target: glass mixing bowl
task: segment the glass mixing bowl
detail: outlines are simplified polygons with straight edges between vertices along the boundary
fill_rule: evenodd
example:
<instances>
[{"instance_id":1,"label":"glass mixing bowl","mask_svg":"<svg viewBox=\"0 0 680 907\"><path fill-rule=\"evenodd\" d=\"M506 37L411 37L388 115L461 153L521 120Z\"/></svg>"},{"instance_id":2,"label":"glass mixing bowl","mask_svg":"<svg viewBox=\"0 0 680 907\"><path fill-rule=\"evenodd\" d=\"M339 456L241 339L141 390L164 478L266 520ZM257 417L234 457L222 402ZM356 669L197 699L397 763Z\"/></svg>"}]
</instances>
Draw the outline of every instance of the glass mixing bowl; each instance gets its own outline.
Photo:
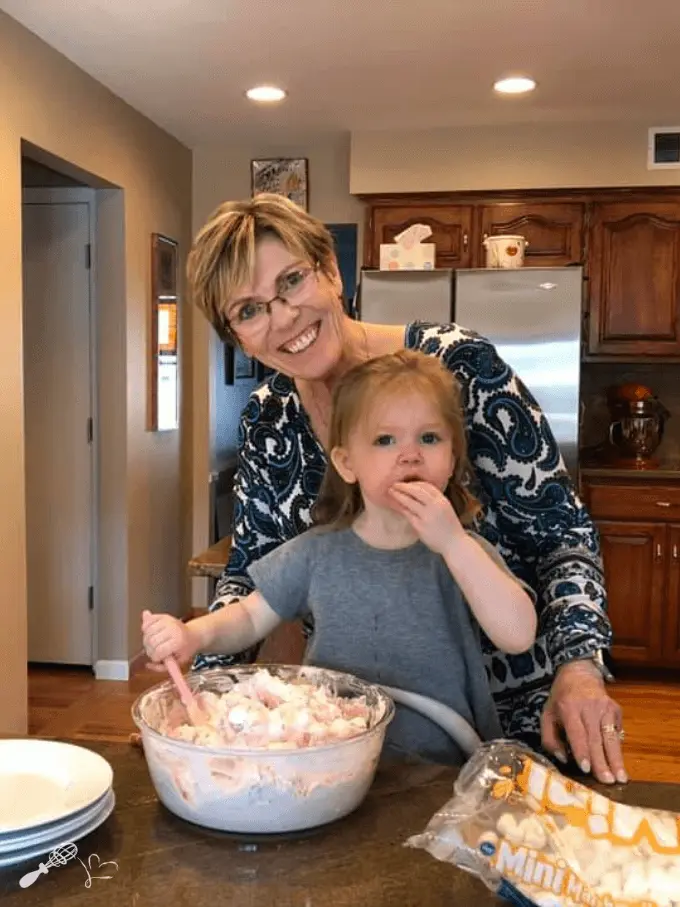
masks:
<instances>
[{"instance_id":1,"label":"glass mixing bowl","mask_svg":"<svg viewBox=\"0 0 680 907\"><path fill-rule=\"evenodd\" d=\"M214 668L189 674L186 679L192 691L228 692L236 682L264 669L285 681L302 680L325 688L332 696L365 697L371 714L369 728L352 738L324 745L287 750L212 748L165 736L158 729L172 709L177 709L178 695L171 681L160 683L139 696L132 707L132 716L139 730L153 785L163 805L181 818L206 827L238 833L267 834L303 830L332 822L352 812L363 800L373 780L382 749L386 730L396 711L392 699L378 687L347 674L308 666L267 665L247 665L224 668Z\"/></svg>"}]
</instances>

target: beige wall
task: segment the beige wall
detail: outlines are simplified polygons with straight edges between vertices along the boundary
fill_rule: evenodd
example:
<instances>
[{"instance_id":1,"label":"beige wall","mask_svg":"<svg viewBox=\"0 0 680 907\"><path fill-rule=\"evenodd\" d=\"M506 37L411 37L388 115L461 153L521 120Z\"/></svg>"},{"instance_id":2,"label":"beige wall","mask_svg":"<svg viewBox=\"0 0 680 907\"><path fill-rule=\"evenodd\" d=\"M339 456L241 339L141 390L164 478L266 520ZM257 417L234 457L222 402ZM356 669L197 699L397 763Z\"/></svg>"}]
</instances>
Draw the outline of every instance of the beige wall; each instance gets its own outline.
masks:
<instances>
[{"instance_id":1,"label":"beige wall","mask_svg":"<svg viewBox=\"0 0 680 907\"><path fill-rule=\"evenodd\" d=\"M307 157L309 162L309 211L326 222L358 223L360 234L363 223L363 205L349 194L349 136L309 133L282 140L240 142L194 149L193 170L193 224L195 232L223 200L250 197L250 161L255 158L280 157ZM207 474L211 468L220 468L223 452L216 443L215 413L228 409L235 420L246 400L252 386L245 381L232 388L224 386L221 360L221 347L212 329L198 325L194 337L194 382L197 406L194 443L194 546L197 551L207 542L208 522ZM195 581L194 604L204 607L206 594L204 582ZM199 388L205 388L211 403L204 408Z\"/></svg>"},{"instance_id":2,"label":"beige wall","mask_svg":"<svg viewBox=\"0 0 680 907\"><path fill-rule=\"evenodd\" d=\"M353 194L375 193L580 187L605 187L680 184L680 170L647 170L647 127L672 124L619 122L615 123L585 123L483 127L418 131L354 132L351 139L350 190Z\"/></svg>"},{"instance_id":3,"label":"beige wall","mask_svg":"<svg viewBox=\"0 0 680 907\"><path fill-rule=\"evenodd\" d=\"M309 209L312 214L327 222L355 222L361 215L362 207L349 193L349 135L310 133L301 133L294 138L228 143L218 146L200 146L194 149L193 194L193 222L196 230L218 204L229 199L249 197L251 192L250 173L250 159L273 157L307 157L309 162Z\"/></svg>"},{"instance_id":4,"label":"beige wall","mask_svg":"<svg viewBox=\"0 0 680 907\"><path fill-rule=\"evenodd\" d=\"M102 554L109 567L99 624L99 659L128 659L140 649L139 614L144 607L178 609L183 581L183 563L188 551L188 520L182 520L181 505L190 506L190 488L180 491L182 466L191 473L191 433L187 418L191 393L191 345L184 349L186 365L183 408L186 439L178 432L159 434L146 432L146 359L150 233L158 231L179 239L185 252L191 232L191 153L4 14L0 13L0 173L3 179L0 212L0 499L0 587L2 591L3 632L0 636L0 732L26 732L26 615L22 357L21 142L26 141L125 191L105 193L103 216L114 215L107 225L115 223L116 194L124 222L124 235L120 235L120 311L106 311L101 362L105 363L100 428L106 441L103 504L111 523L121 530ZM185 338L192 331L187 316L183 329Z\"/></svg>"}]
</instances>

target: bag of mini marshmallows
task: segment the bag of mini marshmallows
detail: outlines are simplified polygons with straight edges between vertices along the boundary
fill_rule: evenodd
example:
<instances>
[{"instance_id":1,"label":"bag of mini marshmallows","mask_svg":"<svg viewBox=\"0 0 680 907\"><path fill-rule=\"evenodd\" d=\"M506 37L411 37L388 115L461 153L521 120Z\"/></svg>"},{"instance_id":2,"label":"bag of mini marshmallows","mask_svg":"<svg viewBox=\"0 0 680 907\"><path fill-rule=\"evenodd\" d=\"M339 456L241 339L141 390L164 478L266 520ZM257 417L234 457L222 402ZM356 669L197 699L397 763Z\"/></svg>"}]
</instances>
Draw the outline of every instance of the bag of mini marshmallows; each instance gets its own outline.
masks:
<instances>
[{"instance_id":1,"label":"bag of mini marshmallows","mask_svg":"<svg viewBox=\"0 0 680 907\"><path fill-rule=\"evenodd\" d=\"M680 907L680 815L617 803L562 775L547 759L512 741L502 740L482 745L463 768L455 784L453 798L433 816L424 832L409 839L406 846L423 849L435 857L480 877L496 895L522 907Z\"/></svg>"}]
</instances>

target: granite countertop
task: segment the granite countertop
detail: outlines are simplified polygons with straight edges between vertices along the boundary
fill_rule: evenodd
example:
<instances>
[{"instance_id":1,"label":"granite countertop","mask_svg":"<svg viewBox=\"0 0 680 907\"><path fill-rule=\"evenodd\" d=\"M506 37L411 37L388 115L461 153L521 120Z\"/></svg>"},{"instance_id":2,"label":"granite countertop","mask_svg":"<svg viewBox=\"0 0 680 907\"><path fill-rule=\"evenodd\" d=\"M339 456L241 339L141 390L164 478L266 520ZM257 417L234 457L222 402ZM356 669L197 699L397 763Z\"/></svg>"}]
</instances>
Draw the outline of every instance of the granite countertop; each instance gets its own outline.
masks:
<instances>
[{"instance_id":1,"label":"granite countertop","mask_svg":"<svg viewBox=\"0 0 680 907\"><path fill-rule=\"evenodd\" d=\"M103 755L112 764L117 802L113 815L96 831L78 842L79 855L86 863L90 854L97 854L101 863L115 861L119 868L103 867L93 875L113 874L111 879L92 879L88 889L85 869L76 861L51 869L26 890L18 887L23 874L38 867L39 859L0 872L0 897L3 907L151 907L155 905L182 907L389 907L492 907L501 904L478 879L432 858L429 854L402 846L409 835L422 831L434 812L451 796L455 770L437 766L391 766L380 770L366 800L354 814L323 829L296 836L275 836L264 840L231 836L186 823L168 812L156 799L142 750L129 745L73 741ZM631 803L680 811L680 785L633 783L606 791L609 796Z\"/></svg>"},{"instance_id":2,"label":"granite countertop","mask_svg":"<svg viewBox=\"0 0 680 907\"><path fill-rule=\"evenodd\" d=\"M579 468L583 478L621 478L633 481L680 481L680 466L674 467L661 464L659 468L649 469L631 469L602 466L589 466Z\"/></svg>"},{"instance_id":3,"label":"granite countertop","mask_svg":"<svg viewBox=\"0 0 680 907\"><path fill-rule=\"evenodd\" d=\"M585 478L623 478L635 481L655 481L680 480L680 456L667 456L658 458L654 467L640 469L620 467L584 457L579 468L581 476Z\"/></svg>"}]
</instances>

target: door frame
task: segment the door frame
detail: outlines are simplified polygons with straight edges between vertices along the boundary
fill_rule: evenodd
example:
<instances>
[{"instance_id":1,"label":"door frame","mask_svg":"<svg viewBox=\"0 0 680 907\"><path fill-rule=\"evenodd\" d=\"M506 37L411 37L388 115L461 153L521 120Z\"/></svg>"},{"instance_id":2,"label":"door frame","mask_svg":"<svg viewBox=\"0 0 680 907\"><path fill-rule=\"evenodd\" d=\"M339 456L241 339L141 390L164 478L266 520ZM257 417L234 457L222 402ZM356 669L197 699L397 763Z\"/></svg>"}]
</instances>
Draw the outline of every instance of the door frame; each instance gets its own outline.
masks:
<instances>
[{"instance_id":1,"label":"door frame","mask_svg":"<svg viewBox=\"0 0 680 907\"><path fill-rule=\"evenodd\" d=\"M24 204L48 204L52 205L80 203L88 205L90 255L89 260L89 378L90 413L93 426L90 462L90 484L91 488L90 505L91 542L90 553L90 580L93 590L93 605L90 615L90 642L91 664L93 671L98 659L98 597L99 587L98 566L99 544L99 510L98 506L100 482L99 466L98 429L99 422L98 401L98 357L96 253L96 190L88 187L23 187L22 192L22 211Z\"/></svg>"}]
</instances>

